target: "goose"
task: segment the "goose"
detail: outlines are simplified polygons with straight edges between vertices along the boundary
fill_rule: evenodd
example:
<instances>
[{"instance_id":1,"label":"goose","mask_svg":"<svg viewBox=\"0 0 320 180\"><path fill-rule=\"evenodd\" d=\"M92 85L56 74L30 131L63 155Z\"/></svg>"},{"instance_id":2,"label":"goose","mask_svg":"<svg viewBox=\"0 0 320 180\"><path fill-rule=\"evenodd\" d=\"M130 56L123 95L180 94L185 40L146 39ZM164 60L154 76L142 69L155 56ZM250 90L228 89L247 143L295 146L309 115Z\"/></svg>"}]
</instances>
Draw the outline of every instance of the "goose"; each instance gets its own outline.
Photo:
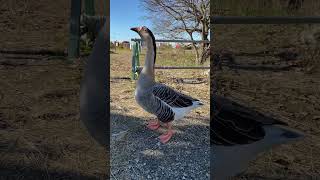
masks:
<instances>
[{"instance_id":1,"label":"goose","mask_svg":"<svg viewBox=\"0 0 320 180\"><path fill-rule=\"evenodd\" d=\"M109 38L107 35L107 28L109 28L109 24L106 20L102 29L101 28L99 33L95 41L92 52L89 57L87 62L85 66L84 78L82 80L80 92L80 118L83 123L91 136L101 145L107 148L109 144L109 134L108 134L110 125L108 119L109 116L108 111L109 110L108 95L109 91L108 86L108 64L107 64L109 57Z\"/></svg>"},{"instance_id":2,"label":"goose","mask_svg":"<svg viewBox=\"0 0 320 180\"><path fill-rule=\"evenodd\" d=\"M213 180L225 180L240 174L246 170L250 161L255 159L259 153L263 152L277 145L288 143L295 141L300 140L304 137L303 133L299 132L288 127L288 124L282 121L269 117L226 98L218 95L213 95L211 101L212 111L210 125L210 130L211 139L210 143L211 149L211 175Z\"/></svg>"},{"instance_id":3,"label":"goose","mask_svg":"<svg viewBox=\"0 0 320 180\"><path fill-rule=\"evenodd\" d=\"M136 102L146 111L156 116L156 118L151 120L148 124L147 127L152 130L157 130L160 126L160 121L165 124L168 129L168 131L160 136L159 135L160 142L165 143L169 141L173 134L172 125L172 121L181 119L192 110L199 107L203 105L199 100L186 95L181 93L166 85L155 82L154 65L156 61L156 49L155 38L152 32L145 26L137 27L131 28L131 30L139 34L142 39L146 44L147 48L144 67L140 73L136 86L135 95Z\"/></svg>"}]
</instances>

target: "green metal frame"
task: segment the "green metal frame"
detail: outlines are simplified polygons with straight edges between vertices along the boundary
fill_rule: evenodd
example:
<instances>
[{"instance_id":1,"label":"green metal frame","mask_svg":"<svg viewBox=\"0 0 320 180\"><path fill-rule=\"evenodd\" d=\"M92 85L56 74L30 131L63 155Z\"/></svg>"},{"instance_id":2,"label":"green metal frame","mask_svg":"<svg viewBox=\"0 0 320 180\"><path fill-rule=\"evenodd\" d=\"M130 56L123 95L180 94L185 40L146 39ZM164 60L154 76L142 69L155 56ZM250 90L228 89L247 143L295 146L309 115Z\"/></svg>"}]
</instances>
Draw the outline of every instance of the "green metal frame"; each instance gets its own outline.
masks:
<instances>
[{"instance_id":1,"label":"green metal frame","mask_svg":"<svg viewBox=\"0 0 320 180\"><path fill-rule=\"evenodd\" d=\"M68 56L70 60L74 59L80 55L80 25L81 5L82 0L71 0L71 9L70 24L69 39ZM90 16L94 16L95 14L95 0L85 0L84 2L84 6L85 14ZM107 14L107 6L109 1L105 0L103 0L104 11L105 17Z\"/></svg>"},{"instance_id":2,"label":"green metal frame","mask_svg":"<svg viewBox=\"0 0 320 180\"><path fill-rule=\"evenodd\" d=\"M72 0L71 3L71 9L69 33L69 40L68 55L68 59L71 61L75 58L79 56L79 50L80 44L79 46L80 34L80 23L81 5L81 1L77 0Z\"/></svg>"},{"instance_id":3,"label":"green metal frame","mask_svg":"<svg viewBox=\"0 0 320 180\"><path fill-rule=\"evenodd\" d=\"M140 66L139 57L139 53L141 53L141 44L139 44L143 41L140 39L131 39L132 44L133 42L132 49L132 63L131 78L132 80L136 80L137 79L140 72L140 70L142 67ZM183 66L156 66L153 68L158 69L201 69L210 69L210 67L202 66L195 67ZM206 41L200 40L201 41L187 40L156 40L156 42L184 42L203 43L208 43L211 41L204 40Z\"/></svg>"},{"instance_id":4,"label":"green metal frame","mask_svg":"<svg viewBox=\"0 0 320 180\"><path fill-rule=\"evenodd\" d=\"M139 74L138 73L138 69L139 71L138 67L140 66L139 55L141 51L141 48L139 43L137 42L133 42L132 49L132 66L131 79L135 80L137 79Z\"/></svg>"},{"instance_id":5,"label":"green metal frame","mask_svg":"<svg viewBox=\"0 0 320 180\"><path fill-rule=\"evenodd\" d=\"M85 0L85 14L90 16L94 16L95 14L95 9L94 0Z\"/></svg>"}]
</instances>

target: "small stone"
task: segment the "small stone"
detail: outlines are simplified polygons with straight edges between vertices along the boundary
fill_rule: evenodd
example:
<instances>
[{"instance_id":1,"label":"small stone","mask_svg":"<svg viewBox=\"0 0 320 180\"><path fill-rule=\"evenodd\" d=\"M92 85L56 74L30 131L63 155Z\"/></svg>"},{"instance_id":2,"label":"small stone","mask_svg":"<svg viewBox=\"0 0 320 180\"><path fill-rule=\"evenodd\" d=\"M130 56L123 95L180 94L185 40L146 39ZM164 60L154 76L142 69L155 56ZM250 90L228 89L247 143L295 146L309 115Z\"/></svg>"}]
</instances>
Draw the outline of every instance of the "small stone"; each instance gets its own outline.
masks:
<instances>
[{"instance_id":1,"label":"small stone","mask_svg":"<svg viewBox=\"0 0 320 180\"><path fill-rule=\"evenodd\" d=\"M149 179L151 179L151 176L149 175L146 177Z\"/></svg>"}]
</instances>

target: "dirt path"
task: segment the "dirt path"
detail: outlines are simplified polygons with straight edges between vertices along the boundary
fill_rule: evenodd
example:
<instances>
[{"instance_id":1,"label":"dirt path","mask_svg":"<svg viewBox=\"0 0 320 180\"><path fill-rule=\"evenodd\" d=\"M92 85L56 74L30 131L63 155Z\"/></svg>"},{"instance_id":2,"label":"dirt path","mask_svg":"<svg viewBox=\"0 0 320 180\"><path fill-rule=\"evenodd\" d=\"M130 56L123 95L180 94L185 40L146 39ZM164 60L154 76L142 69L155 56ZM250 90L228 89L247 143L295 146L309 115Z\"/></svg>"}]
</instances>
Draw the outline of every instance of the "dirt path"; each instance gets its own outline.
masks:
<instances>
[{"instance_id":1,"label":"dirt path","mask_svg":"<svg viewBox=\"0 0 320 180\"><path fill-rule=\"evenodd\" d=\"M157 80L182 91L187 93L204 101L206 105L192 112L189 116L174 124L176 133L171 141L164 145L159 143L158 136L163 132L163 128L154 132L147 129L145 125L146 121L153 117L145 112L135 103L134 96L135 81L112 79L112 77L130 77L131 52L122 52L111 56L111 119L112 123L111 127L113 136L111 147L111 165L112 179L209 179L209 102L209 86L208 82L200 84L189 84L177 83L176 79L183 78L189 78L193 77L204 78L203 71L157 71Z\"/></svg>"},{"instance_id":2,"label":"dirt path","mask_svg":"<svg viewBox=\"0 0 320 180\"><path fill-rule=\"evenodd\" d=\"M106 171L108 160L104 149L95 143L81 123L79 117L79 96L81 73L82 67L74 66L65 63L63 59L42 56L24 55L4 55L0 56L0 62L10 61L17 62L12 65L0 65L0 158L0 177L17 179L21 178L30 179L59 179L63 178L74 179L101 179L107 176Z\"/></svg>"}]
</instances>

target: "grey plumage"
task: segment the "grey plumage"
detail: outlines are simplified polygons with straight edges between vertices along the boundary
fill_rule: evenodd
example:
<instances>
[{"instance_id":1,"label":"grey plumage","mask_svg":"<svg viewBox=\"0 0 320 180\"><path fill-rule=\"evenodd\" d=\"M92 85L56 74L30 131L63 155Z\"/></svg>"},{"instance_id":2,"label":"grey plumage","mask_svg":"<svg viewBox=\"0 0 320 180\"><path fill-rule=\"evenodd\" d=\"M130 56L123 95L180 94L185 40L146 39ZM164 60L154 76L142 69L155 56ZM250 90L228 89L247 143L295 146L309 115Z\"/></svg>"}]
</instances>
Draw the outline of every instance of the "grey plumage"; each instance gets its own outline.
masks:
<instances>
[{"instance_id":1,"label":"grey plumage","mask_svg":"<svg viewBox=\"0 0 320 180\"><path fill-rule=\"evenodd\" d=\"M174 120L174 115L175 115L171 108L168 105L161 101L161 99L153 94L153 89L152 87L144 90L143 89L143 93L136 93L136 97L135 97L138 104L145 110L150 113L155 115L160 121L165 122L169 122L173 120Z\"/></svg>"},{"instance_id":2,"label":"grey plumage","mask_svg":"<svg viewBox=\"0 0 320 180\"><path fill-rule=\"evenodd\" d=\"M229 146L243 144L247 144L263 139L265 135L265 130L264 132L263 126L268 125L277 125L275 124L283 125L287 125L287 123L281 121L264 115L258 112L241 105L226 98L219 96L213 96L212 99L213 103L212 106L212 110L214 114L212 124L213 142L214 144L229 145Z\"/></svg>"},{"instance_id":3,"label":"grey plumage","mask_svg":"<svg viewBox=\"0 0 320 180\"><path fill-rule=\"evenodd\" d=\"M80 99L80 117L83 123L92 137L100 144L104 146L109 145L109 139L108 132L109 128L108 115L109 106L108 95L108 76L109 72L107 63L109 58L109 41L108 37L106 33L109 23L105 21L104 27L100 31L99 35L96 39L92 52L87 62L85 69L84 77L81 84Z\"/></svg>"},{"instance_id":4,"label":"grey plumage","mask_svg":"<svg viewBox=\"0 0 320 180\"><path fill-rule=\"evenodd\" d=\"M171 88L162 84L156 83L148 90L146 90L151 92L147 92L145 91L144 95L140 96L137 96L137 100L140 105L146 110L150 113L156 115L159 120L166 123L174 120L175 118L176 113L174 112L172 108L185 108L193 106L193 102L200 101L191 97L178 92Z\"/></svg>"},{"instance_id":5,"label":"grey plumage","mask_svg":"<svg viewBox=\"0 0 320 180\"><path fill-rule=\"evenodd\" d=\"M147 51L145 59L145 64L139 76L138 80L135 94L135 98L137 102L143 109L152 114L156 115L159 120L166 123L181 118L191 110L202 105L200 101L196 99L179 92L165 85L155 82L154 77L154 67L156 56L156 48L154 35L152 33L148 28L144 27L130 29L139 33L139 34L147 44Z\"/></svg>"},{"instance_id":6,"label":"grey plumage","mask_svg":"<svg viewBox=\"0 0 320 180\"><path fill-rule=\"evenodd\" d=\"M162 84L157 84L153 86L152 91L154 95L169 105L169 106L174 107L182 108L185 107L192 106L194 101L199 101L199 100L186 95L174 90L174 89L171 88Z\"/></svg>"},{"instance_id":7,"label":"grey plumage","mask_svg":"<svg viewBox=\"0 0 320 180\"><path fill-rule=\"evenodd\" d=\"M246 170L250 161L255 159L258 154L267 150L277 145L283 144L295 141L303 138L305 136L302 133L287 127L287 123L278 120L264 115L221 96L213 95L211 103L212 111L210 123L211 135L211 178L219 180L224 180L239 174Z\"/></svg>"}]
</instances>

